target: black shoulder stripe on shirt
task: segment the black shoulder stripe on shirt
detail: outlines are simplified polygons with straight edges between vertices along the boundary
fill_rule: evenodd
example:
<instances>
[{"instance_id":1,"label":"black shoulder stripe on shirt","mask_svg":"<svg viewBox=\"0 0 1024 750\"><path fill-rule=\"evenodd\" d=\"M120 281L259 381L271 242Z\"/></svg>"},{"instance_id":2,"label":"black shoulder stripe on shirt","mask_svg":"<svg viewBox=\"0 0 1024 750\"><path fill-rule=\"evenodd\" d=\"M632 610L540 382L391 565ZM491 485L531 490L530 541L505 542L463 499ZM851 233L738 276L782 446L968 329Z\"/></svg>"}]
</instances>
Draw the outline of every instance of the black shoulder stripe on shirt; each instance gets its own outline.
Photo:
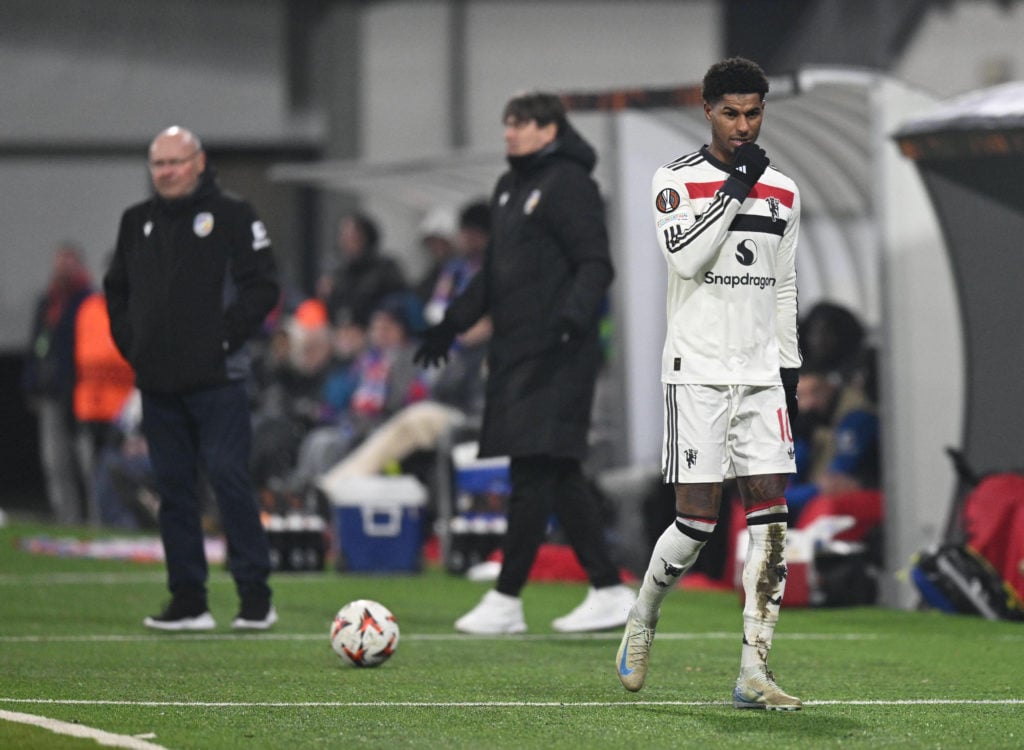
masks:
<instances>
[{"instance_id":1,"label":"black shoulder stripe on shirt","mask_svg":"<svg viewBox=\"0 0 1024 750\"><path fill-rule=\"evenodd\" d=\"M677 158L677 159L665 165L669 169L675 171L685 167L697 165L705 160L699 151L698 151Z\"/></svg>"},{"instance_id":2,"label":"black shoulder stripe on shirt","mask_svg":"<svg viewBox=\"0 0 1024 750\"><path fill-rule=\"evenodd\" d=\"M786 220L776 219L772 219L771 217L745 214L739 214L733 220L730 226L730 231L739 231L771 234L782 236L787 225Z\"/></svg>"}]
</instances>

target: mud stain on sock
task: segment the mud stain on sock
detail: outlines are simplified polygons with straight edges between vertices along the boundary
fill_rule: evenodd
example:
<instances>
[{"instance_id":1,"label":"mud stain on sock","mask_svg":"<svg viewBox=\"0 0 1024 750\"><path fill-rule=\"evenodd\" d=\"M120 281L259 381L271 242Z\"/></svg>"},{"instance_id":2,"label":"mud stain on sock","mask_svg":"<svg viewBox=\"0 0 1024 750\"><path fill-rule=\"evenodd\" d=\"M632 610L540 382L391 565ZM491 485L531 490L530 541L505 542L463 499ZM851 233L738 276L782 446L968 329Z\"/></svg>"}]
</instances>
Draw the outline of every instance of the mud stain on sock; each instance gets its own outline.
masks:
<instances>
[{"instance_id":1,"label":"mud stain on sock","mask_svg":"<svg viewBox=\"0 0 1024 750\"><path fill-rule=\"evenodd\" d=\"M784 557L785 549L785 527L781 524L774 523L768 525L767 534L767 552L764 564L758 575L756 587L757 603L757 608L759 616L766 619L770 618L769 605L778 607L783 600L780 591L781 585L785 580L787 573Z\"/></svg>"}]
</instances>

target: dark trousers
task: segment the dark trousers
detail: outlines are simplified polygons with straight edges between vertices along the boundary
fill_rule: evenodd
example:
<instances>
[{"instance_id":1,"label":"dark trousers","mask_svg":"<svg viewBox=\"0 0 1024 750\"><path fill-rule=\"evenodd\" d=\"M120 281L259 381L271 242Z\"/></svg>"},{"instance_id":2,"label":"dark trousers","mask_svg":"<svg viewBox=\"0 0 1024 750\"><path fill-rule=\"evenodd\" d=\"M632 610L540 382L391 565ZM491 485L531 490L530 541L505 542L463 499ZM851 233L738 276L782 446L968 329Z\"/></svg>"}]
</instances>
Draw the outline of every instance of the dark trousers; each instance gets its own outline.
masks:
<instances>
[{"instance_id":1,"label":"dark trousers","mask_svg":"<svg viewBox=\"0 0 1024 750\"><path fill-rule=\"evenodd\" d=\"M270 590L267 584L270 568L268 539L261 523L249 473L251 434L250 414L244 383L231 384L174 394L142 393L143 431L146 437L160 504L158 517L168 573L168 587L174 596L205 599L208 571L201 520L200 467L204 470L216 499L227 544L229 567L241 598L270 599Z\"/></svg>"},{"instance_id":2,"label":"dark trousers","mask_svg":"<svg viewBox=\"0 0 1024 750\"><path fill-rule=\"evenodd\" d=\"M503 562L496 589L503 594L518 596L525 584L539 548L545 537L549 516L554 512L592 586L598 588L619 584L621 579L617 568L612 560L604 534L605 519L601 518L599 505L591 493L578 460L543 456L511 458L510 467L511 492L508 503L508 523L503 548Z\"/></svg>"}]
</instances>

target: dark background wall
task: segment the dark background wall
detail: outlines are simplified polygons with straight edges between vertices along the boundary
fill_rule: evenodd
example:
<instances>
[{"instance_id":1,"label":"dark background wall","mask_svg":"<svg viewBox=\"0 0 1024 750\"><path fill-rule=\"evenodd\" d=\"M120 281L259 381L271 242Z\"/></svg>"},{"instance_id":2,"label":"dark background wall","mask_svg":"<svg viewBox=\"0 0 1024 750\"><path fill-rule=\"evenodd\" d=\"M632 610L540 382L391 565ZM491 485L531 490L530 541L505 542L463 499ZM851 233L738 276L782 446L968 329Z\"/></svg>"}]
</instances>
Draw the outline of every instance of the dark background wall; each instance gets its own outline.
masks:
<instances>
[{"instance_id":1,"label":"dark background wall","mask_svg":"<svg viewBox=\"0 0 1024 750\"><path fill-rule=\"evenodd\" d=\"M1019 176L1024 173L1024 154L952 158L918 162L945 236L955 276L962 318L966 367L965 422L962 449L970 465L979 472L1024 468L1024 282L1024 187Z\"/></svg>"}]
</instances>

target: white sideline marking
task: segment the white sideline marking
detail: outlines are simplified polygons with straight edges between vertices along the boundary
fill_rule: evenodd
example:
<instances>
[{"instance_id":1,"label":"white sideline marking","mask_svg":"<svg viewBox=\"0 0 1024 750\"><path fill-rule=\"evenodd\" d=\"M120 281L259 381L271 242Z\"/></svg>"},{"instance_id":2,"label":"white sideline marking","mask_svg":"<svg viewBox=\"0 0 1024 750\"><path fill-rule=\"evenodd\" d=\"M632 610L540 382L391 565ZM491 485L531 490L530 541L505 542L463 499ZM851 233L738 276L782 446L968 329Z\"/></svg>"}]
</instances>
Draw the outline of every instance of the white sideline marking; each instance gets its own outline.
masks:
<instances>
[{"instance_id":1,"label":"white sideline marking","mask_svg":"<svg viewBox=\"0 0 1024 750\"><path fill-rule=\"evenodd\" d=\"M0 636L0 643L32 643L165 642L186 641L190 642L209 641L325 641L327 628L325 619L325 632L316 634L256 633L237 634L199 633L188 633L84 635L47 635ZM456 642L479 641L619 641L622 633L612 632L596 633L560 634L561 633L481 636L453 633L430 634L426 633L402 634L402 641L452 641ZM792 633L775 637L776 641L798 640L811 641L851 641L880 640L889 636L878 634L839 633L835 634L813 633ZM738 632L719 632L697 633L658 633L658 640L739 640Z\"/></svg>"},{"instance_id":2,"label":"white sideline marking","mask_svg":"<svg viewBox=\"0 0 1024 750\"><path fill-rule=\"evenodd\" d=\"M138 737L115 734L91 727L30 714L0 710L0 719L18 723L33 725L57 734L95 740L98 744L110 747L127 748L131 750L167 750L163 746L152 743Z\"/></svg>"},{"instance_id":3,"label":"white sideline marking","mask_svg":"<svg viewBox=\"0 0 1024 750\"><path fill-rule=\"evenodd\" d=\"M97 573L48 573L0 574L0 585L68 585L91 584L120 584L162 582L166 582L166 574L161 566L159 570L124 573L117 572ZM285 580L289 583L321 583L324 579L298 572L274 572L274 579ZM210 584L233 583L230 575L226 572L210 570Z\"/></svg>"},{"instance_id":4,"label":"white sideline marking","mask_svg":"<svg viewBox=\"0 0 1024 750\"><path fill-rule=\"evenodd\" d=\"M568 701L393 701L295 701L241 701L237 702L203 701L150 701L7 698L0 697L2 703L53 705L122 706L155 707L214 708L369 708L392 707L419 708L484 708L501 707L570 708L650 706L700 707L719 706L732 706L732 701L651 701L637 700L572 702ZM1024 705L1024 699L896 699L892 700L838 700L804 701L803 706L922 706L945 705Z\"/></svg>"},{"instance_id":5,"label":"white sideline marking","mask_svg":"<svg viewBox=\"0 0 1024 750\"><path fill-rule=\"evenodd\" d=\"M273 642L309 642L326 641L326 623L324 633L172 633L109 634L105 635L14 635L0 636L0 643L17 644L85 643L178 643L258 641ZM482 636L452 633L442 634L402 633L402 642L456 642L491 641L618 641L621 637L620 633L546 634L533 634ZM789 633L775 638L776 642L797 641L880 641L899 636L891 634L869 633ZM734 632L708 632L704 633L658 633L658 641L693 641L736 640L739 636ZM994 642L1024 642L1024 634L1014 635L1000 634L987 639Z\"/></svg>"},{"instance_id":6,"label":"white sideline marking","mask_svg":"<svg viewBox=\"0 0 1024 750\"><path fill-rule=\"evenodd\" d=\"M166 574L162 572L140 572L138 573L52 573L28 574L6 574L0 575L0 585L67 585L90 584L116 584L162 582L166 580Z\"/></svg>"}]
</instances>

